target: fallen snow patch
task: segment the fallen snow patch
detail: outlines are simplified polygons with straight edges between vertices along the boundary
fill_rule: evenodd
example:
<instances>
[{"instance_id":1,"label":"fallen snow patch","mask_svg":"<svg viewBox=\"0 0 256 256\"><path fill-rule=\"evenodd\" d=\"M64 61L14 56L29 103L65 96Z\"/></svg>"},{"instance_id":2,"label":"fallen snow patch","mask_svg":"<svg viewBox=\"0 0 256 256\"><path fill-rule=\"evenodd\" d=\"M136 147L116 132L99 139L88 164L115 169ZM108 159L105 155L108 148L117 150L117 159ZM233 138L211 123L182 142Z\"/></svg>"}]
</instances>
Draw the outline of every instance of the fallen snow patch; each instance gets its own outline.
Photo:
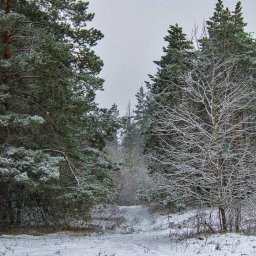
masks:
<instances>
[{"instance_id":1,"label":"fallen snow patch","mask_svg":"<svg viewBox=\"0 0 256 256\"><path fill-rule=\"evenodd\" d=\"M151 214L147 207L139 206L131 206L129 207L120 207L112 213L108 211L110 217L114 214L115 218L123 220L116 227L102 234L93 234L89 235L77 234L60 233L36 237L23 235L19 236L10 236L4 235L0 236L0 256L54 256L58 255L63 256L140 256L144 255L153 256L191 256L195 255L208 256L256 256L256 236L245 236L237 234L209 235L181 241L173 238L170 232L169 223L176 225L180 225L194 216L195 211L190 211L183 214L161 215L156 213ZM99 219L103 218L104 214L102 209Z\"/></svg>"}]
</instances>

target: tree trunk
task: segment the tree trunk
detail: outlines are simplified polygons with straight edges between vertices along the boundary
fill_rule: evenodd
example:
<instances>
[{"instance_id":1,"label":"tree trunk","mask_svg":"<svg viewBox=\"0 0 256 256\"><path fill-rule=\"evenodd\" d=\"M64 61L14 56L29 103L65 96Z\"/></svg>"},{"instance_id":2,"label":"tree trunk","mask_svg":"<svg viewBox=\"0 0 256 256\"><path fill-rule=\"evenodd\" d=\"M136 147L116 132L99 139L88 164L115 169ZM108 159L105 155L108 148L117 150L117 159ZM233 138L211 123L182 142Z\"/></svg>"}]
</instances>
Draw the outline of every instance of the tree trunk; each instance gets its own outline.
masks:
<instances>
[{"instance_id":1,"label":"tree trunk","mask_svg":"<svg viewBox=\"0 0 256 256\"><path fill-rule=\"evenodd\" d=\"M221 205L219 208L221 218L222 226L221 228L223 232L227 232L227 224L226 211Z\"/></svg>"},{"instance_id":2,"label":"tree trunk","mask_svg":"<svg viewBox=\"0 0 256 256\"><path fill-rule=\"evenodd\" d=\"M12 32L10 30L6 30L4 33L3 38L3 42L5 46L5 49L3 55L4 59L8 59L10 58L12 54L11 50L9 46L11 44L12 40ZM12 0L7 0L6 2L6 6L5 11L7 15L11 13L12 12L13 2Z\"/></svg>"},{"instance_id":3,"label":"tree trunk","mask_svg":"<svg viewBox=\"0 0 256 256\"><path fill-rule=\"evenodd\" d=\"M4 49L2 54L3 54L2 58L7 60L7 59L11 58L12 54L12 51L10 47L13 38L12 31L8 30L5 30L3 34L3 41ZM7 68L3 67L0 67L0 70L3 84L8 85L10 84L10 75L9 77ZM5 4L5 12L7 15L11 13L12 12L13 4L13 0L5 0L7 1L2 1L2 4ZM5 111L9 111L10 109L10 103L8 99L4 104L5 108ZM9 137L10 130L9 132L9 127L7 126L4 131L4 135L6 139L7 138ZM5 93L8 94L10 91L10 89L8 88Z\"/></svg>"},{"instance_id":4,"label":"tree trunk","mask_svg":"<svg viewBox=\"0 0 256 256\"><path fill-rule=\"evenodd\" d=\"M236 232L239 232L241 224L241 206L237 206L236 210L235 223L235 228Z\"/></svg>"}]
</instances>

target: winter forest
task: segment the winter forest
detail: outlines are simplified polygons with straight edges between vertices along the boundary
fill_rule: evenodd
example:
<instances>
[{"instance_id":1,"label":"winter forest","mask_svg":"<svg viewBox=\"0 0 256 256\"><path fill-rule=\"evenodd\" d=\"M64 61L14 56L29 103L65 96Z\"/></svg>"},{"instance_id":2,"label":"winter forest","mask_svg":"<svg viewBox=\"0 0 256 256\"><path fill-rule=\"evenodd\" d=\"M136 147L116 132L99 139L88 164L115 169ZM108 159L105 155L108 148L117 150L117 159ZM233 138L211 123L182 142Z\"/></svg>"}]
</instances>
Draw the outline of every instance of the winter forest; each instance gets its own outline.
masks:
<instances>
[{"instance_id":1,"label":"winter forest","mask_svg":"<svg viewBox=\"0 0 256 256\"><path fill-rule=\"evenodd\" d=\"M100 75L103 64L101 57L97 56L93 48L103 37L102 32L90 25L95 15L88 11L89 2L78 0L1 0L0 5L0 225L0 255L58 255L85 256L196 255L256 255L256 42L255 35L247 32L241 2L237 2L235 9L231 10L225 6L222 0L218 0L212 13L199 33L195 33L191 40L179 24L171 24L167 29L162 57L154 62L157 67L156 74L150 74L144 86L140 87L136 95L137 104L133 109L129 103L125 116L119 115L118 107L114 102L111 108L100 108L95 100L97 92L104 89L104 81Z\"/></svg>"}]
</instances>

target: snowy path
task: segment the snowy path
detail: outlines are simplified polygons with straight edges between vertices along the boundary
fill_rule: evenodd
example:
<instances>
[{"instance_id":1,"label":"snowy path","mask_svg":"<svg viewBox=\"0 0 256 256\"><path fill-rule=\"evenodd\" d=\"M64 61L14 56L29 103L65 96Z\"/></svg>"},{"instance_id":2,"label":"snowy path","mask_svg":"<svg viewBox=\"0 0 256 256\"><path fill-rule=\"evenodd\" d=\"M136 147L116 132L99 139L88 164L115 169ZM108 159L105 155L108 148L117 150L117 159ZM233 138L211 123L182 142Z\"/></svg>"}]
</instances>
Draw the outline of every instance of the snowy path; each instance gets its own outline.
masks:
<instances>
[{"instance_id":1,"label":"snowy path","mask_svg":"<svg viewBox=\"0 0 256 256\"><path fill-rule=\"evenodd\" d=\"M178 256L182 255L187 256L199 255L206 256L252 256L256 255L256 237L249 237L233 234L211 236L203 240L195 239L190 239L183 242L179 242L172 240L169 236L168 221L167 216L158 216L150 214L147 208L139 206L134 207L121 207L122 214L126 218L126 222L122 224L120 228L114 232L101 235L95 234L88 236L75 234L71 235L62 233L51 235L35 237L22 235L23 236L0 236L0 256L54 256L58 255L65 256L144 256ZM178 222L188 218L192 213L190 212L183 215L173 215L170 221L174 222Z\"/></svg>"}]
</instances>

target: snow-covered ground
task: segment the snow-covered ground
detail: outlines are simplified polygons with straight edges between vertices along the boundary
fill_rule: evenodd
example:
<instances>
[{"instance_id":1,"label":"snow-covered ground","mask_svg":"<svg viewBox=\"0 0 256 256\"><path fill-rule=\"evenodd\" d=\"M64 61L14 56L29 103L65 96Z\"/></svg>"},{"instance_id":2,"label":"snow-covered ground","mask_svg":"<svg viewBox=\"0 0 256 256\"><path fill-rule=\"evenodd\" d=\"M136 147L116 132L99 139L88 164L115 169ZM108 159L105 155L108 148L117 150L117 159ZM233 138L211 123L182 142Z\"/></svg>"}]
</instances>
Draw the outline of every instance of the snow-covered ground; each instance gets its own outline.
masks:
<instances>
[{"instance_id":1,"label":"snow-covered ground","mask_svg":"<svg viewBox=\"0 0 256 256\"><path fill-rule=\"evenodd\" d=\"M174 214L170 216L155 214L151 214L147 208L142 206L131 206L129 207L119 207L119 211L125 220L115 230L107 231L101 234L90 234L92 235L76 234L60 233L42 236L28 236L24 235L16 236L10 236L4 235L0 236L0 256L54 256L58 255L65 256L139 256L143 255L156 256L190 256L194 255L209 256L234 256L256 256L256 237L252 236L244 236L237 234L214 235L184 240L181 241L176 239L174 230L170 232L169 223L176 228L194 215L193 210L184 214Z\"/></svg>"}]
</instances>

